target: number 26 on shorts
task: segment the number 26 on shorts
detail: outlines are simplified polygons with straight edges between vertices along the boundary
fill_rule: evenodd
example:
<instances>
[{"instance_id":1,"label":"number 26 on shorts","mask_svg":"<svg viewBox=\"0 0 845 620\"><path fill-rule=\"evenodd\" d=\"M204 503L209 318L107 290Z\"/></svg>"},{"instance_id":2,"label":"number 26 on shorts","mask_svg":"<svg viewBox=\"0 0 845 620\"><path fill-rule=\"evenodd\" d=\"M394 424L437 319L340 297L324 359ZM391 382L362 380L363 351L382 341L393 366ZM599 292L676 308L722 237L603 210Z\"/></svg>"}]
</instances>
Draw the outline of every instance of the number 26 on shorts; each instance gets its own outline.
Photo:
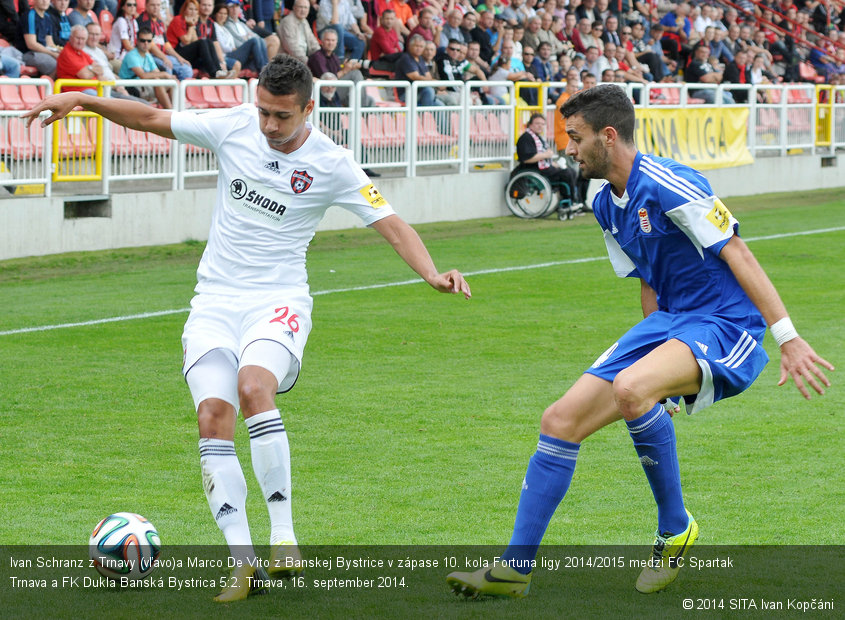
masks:
<instances>
[{"instance_id":1,"label":"number 26 on shorts","mask_svg":"<svg viewBox=\"0 0 845 620\"><path fill-rule=\"evenodd\" d=\"M287 324L290 330L296 334L299 330L298 315L294 314L288 316L289 312L289 308L285 306L273 310L277 315L268 322L273 323Z\"/></svg>"}]
</instances>

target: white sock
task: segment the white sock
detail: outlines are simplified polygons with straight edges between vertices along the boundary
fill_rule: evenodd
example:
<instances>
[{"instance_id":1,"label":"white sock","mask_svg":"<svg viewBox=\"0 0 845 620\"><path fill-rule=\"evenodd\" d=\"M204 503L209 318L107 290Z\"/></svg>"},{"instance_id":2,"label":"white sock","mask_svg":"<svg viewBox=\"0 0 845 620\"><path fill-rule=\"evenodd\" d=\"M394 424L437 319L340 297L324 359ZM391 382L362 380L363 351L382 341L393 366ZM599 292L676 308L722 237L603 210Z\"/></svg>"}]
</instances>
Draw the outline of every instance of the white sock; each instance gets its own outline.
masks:
<instances>
[{"instance_id":1,"label":"white sock","mask_svg":"<svg viewBox=\"0 0 845 620\"><path fill-rule=\"evenodd\" d=\"M255 558L245 508L247 492L246 482L232 441L209 438L200 438L199 447L203 486L212 515L223 533L233 557L245 562Z\"/></svg>"},{"instance_id":2,"label":"white sock","mask_svg":"<svg viewBox=\"0 0 845 620\"><path fill-rule=\"evenodd\" d=\"M285 541L296 543L293 527L291 503L291 475L289 443L278 409L266 411L245 419L249 433L253 468L266 502L270 518L271 528L270 545Z\"/></svg>"}]
</instances>

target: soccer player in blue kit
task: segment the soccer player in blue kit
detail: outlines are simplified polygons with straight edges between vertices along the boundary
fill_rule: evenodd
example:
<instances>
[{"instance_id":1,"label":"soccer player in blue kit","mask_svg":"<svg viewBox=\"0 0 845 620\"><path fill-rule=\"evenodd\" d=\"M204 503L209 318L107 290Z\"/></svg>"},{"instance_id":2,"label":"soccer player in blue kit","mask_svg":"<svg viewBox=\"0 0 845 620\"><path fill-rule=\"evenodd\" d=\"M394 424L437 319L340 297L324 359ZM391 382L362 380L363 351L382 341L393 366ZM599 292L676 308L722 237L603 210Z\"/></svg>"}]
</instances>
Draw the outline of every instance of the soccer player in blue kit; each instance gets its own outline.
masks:
<instances>
[{"instance_id":1,"label":"soccer player in blue kit","mask_svg":"<svg viewBox=\"0 0 845 620\"><path fill-rule=\"evenodd\" d=\"M500 561L472 573L454 572L446 578L453 591L468 597L487 595L521 598L528 593L536 552L552 516L570 485L581 441L605 426L624 418L657 504L658 524L651 563L640 574L635 588L642 593L660 592L676 578L680 567L672 559L685 555L698 536L698 524L684 506L672 418L660 401L682 394L689 414L744 391L759 375L769 358L761 346L767 324L781 351L780 386L791 376L800 392L809 399L806 382L821 395L830 383L820 366L833 370L797 333L776 290L738 233L738 223L700 173L669 159L642 155L634 144L635 111L624 91L614 85L599 85L573 96L561 108L570 140L566 152L578 162L585 177L607 179L592 204L617 276L640 278L644 319L608 348L559 400L543 413L537 450L530 460L523 484L512 538Z\"/></svg>"}]
</instances>

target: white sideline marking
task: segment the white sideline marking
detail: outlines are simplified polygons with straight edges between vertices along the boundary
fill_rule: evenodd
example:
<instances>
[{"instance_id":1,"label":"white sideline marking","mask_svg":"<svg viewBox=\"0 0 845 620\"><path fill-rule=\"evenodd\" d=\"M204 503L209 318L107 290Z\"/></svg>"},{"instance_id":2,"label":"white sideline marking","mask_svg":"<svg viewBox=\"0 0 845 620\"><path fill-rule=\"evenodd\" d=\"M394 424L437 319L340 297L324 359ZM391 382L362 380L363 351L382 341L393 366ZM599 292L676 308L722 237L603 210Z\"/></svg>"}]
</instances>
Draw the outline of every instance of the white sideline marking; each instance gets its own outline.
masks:
<instances>
[{"instance_id":1,"label":"white sideline marking","mask_svg":"<svg viewBox=\"0 0 845 620\"><path fill-rule=\"evenodd\" d=\"M191 308L183 308L105 318L79 322L19 328L0 332L0 336L53 330L135 320L189 312ZM479 270L463 273L468 277L480 275L538 269L555 266L568 265L607 260L607 256L603 256L557 261L553 261L536 264ZM421 278L409 280L311 292L312 296L376 289L415 284L424 282ZM760 241L841 231L845 230L845 226L746 238L746 242Z\"/></svg>"}]
</instances>

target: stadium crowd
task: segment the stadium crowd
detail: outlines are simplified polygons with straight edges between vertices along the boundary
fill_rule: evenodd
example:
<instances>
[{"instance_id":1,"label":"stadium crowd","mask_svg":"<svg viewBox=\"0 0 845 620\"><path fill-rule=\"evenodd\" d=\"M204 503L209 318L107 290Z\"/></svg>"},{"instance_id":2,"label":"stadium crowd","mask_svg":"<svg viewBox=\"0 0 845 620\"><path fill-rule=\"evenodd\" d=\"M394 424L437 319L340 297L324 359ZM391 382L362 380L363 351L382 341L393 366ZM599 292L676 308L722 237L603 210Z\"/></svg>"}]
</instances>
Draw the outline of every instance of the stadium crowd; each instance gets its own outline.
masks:
<instances>
[{"instance_id":1,"label":"stadium crowd","mask_svg":"<svg viewBox=\"0 0 845 620\"><path fill-rule=\"evenodd\" d=\"M453 80L567 81L576 75L581 84L596 82L685 82L750 84L805 81L845 85L845 0L731 0L708 2L645 0L0 0L0 75L95 79L100 76L161 77L168 79L253 77L280 50L308 63L317 79L327 74L343 79L390 77L412 81ZM448 89L421 88L422 105L449 105L456 95ZM503 103L508 89L492 87L473 90L481 103ZM82 31L71 45L71 29L77 25L88 29L86 44L81 47ZM702 89L698 95L711 102L715 91ZM160 105L167 106L167 97L157 96Z\"/></svg>"}]
</instances>

